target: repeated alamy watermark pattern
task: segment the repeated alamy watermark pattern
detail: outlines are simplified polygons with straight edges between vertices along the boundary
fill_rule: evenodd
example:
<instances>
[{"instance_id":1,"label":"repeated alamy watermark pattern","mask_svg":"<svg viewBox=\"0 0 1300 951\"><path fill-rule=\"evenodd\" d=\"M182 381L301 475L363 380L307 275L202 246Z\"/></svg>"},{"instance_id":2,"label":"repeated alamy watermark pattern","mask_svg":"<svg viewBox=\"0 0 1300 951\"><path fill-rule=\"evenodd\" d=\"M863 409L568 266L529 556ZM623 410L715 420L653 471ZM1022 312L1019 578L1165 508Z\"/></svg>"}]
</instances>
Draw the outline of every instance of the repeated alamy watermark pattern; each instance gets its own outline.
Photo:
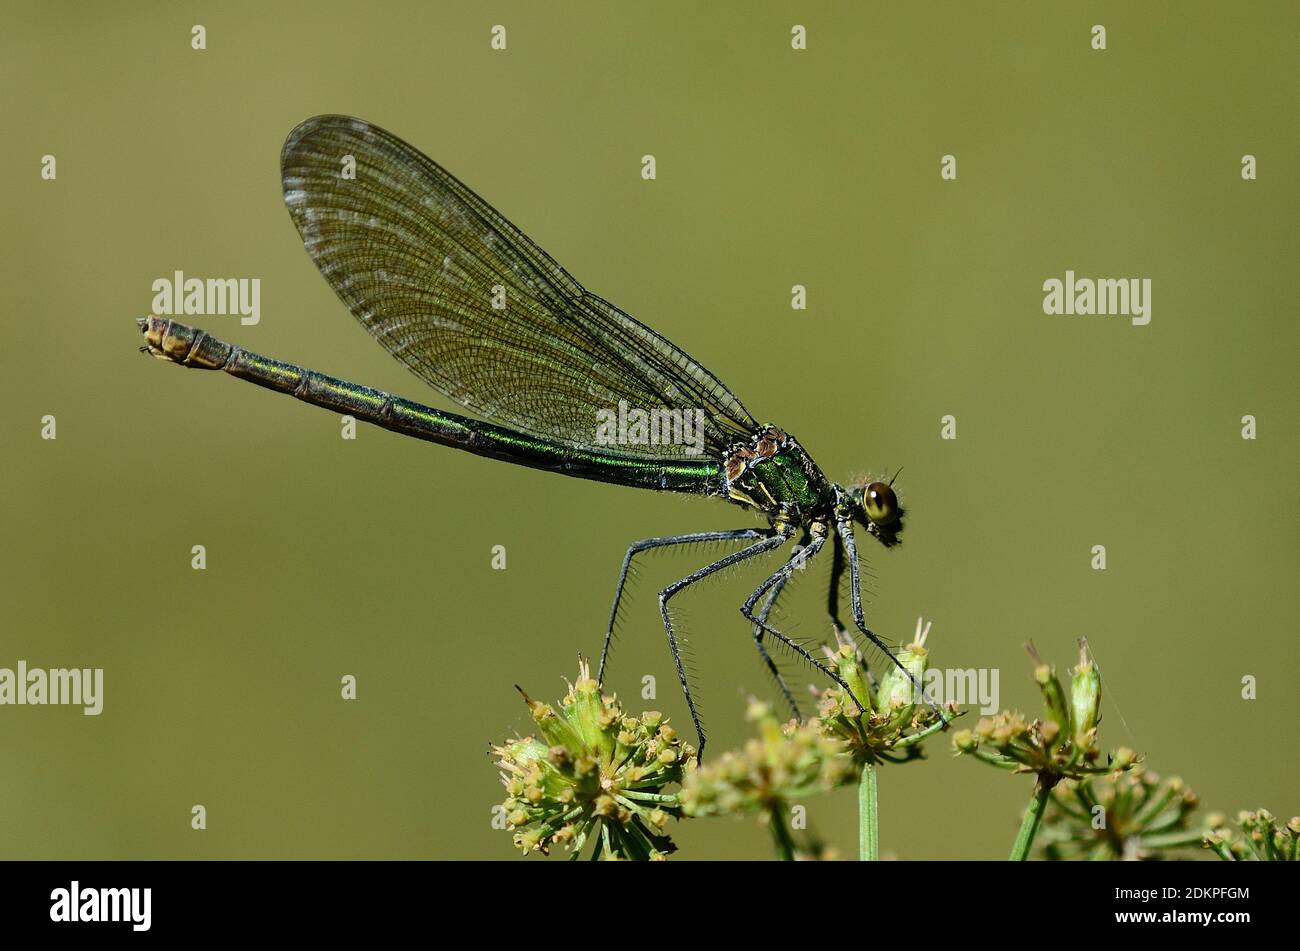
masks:
<instances>
[{"instance_id":1,"label":"repeated alamy watermark pattern","mask_svg":"<svg viewBox=\"0 0 1300 951\"><path fill-rule=\"evenodd\" d=\"M1043 313L1050 315L1077 316L1129 316L1133 326L1144 326L1150 323L1152 314L1152 282L1150 278L1098 278L1076 277L1074 270L1067 270L1063 281L1055 277L1045 280L1042 286L1044 292Z\"/></svg>"},{"instance_id":2,"label":"repeated alamy watermark pattern","mask_svg":"<svg viewBox=\"0 0 1300 951\"><path fill-rule=\"evenodd\" d=\"M937 667L927 669L920 680L926 702L941 706L948 704L962 706L978 704L980 714L994 714L1001 708L999 689L1000 672L998 668L944 668Z\"/></svg>"},{"instance_id":3,"label":"repeated alamy watermark pattern","mask_svg":"<svg viewBox=\"0 0 1300 951\"><path fill-rule=\"evenodd\" d=\"M159 278L152 283L153 294L152 313L157 316L200 315L238 315L242 325L256 325L260 320L260 278L186 278L183 271L175 271L171 278Z\"/></svg>"},{"instance_id":4,"label":"repeated alamy watermark pattern","mask_svg":"<svg viewBox=\"0 0 1300 951\"><path fill-rule=\"evenodd\" d=\"M954 668L928 667L921 673L913 672L919 682L919 687L905 677L900 679L893 689L900 703L911 705L924 703L939 707L950 705L960 707L977 705L981 714L990 715L1001 709L999 688L1000 668Z\"/></svg>"},{"instance_id":5,"label":"repeated alamy watermark pattern","mask_svg":"<svg viewBox=\"0 0 1300 951\"><path fill-rule=\"evenodd\" d=\"M103 668L29 668L25 660L18 660L16 668L0 668L0 705L81 705L86 716L100 715L103 708Z\"/></svg>"},{"instance_id":6,"label":"repeated alamy watermark pattern","mask_svg":"<svg viewBox=\"0 0 1300 951\"><path fill-rule=\"evenodd\" d=\"M620 400L617 409L600 409L596 415L595 444L600 445L682 445L687 455L701 455L704 450L704 411L699 408L687 409L665 408L650 409L630 408L626 400Z\"/></svg>"}]
</instances>

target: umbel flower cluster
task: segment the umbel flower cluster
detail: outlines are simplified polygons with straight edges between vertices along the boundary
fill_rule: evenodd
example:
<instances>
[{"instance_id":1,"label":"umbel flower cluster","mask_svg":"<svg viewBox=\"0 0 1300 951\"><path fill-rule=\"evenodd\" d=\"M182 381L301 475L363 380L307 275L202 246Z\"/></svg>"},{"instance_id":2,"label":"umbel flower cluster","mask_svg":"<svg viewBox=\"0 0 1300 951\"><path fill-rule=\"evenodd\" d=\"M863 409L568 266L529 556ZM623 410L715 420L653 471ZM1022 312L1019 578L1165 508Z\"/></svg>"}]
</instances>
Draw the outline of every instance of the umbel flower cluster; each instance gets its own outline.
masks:
<instances>
[{"instance_id":1,"label":"umbel flower cluster","mask_svg":"<svg viewBox=\"0 0 1300 951\"><path fill-rule=\"evenodd\" d=\"M793 830L806 828L791 802L857 782L859 859L879 859L878 766L920 758L924 739L945 728L959 712L954 704L937 711L922 690L929 665L928 626L918 621L916 637L898 655L902 667L889 667L875 680L852 642L837 632L837 646L825 652L842 684L817 692L819 714L807 723L778 721L769 705L751 699L747 715L757 734L738 751L725 753L704 767L659 712L628 716L615 697L604 695L581 657L578 677L556 707L524 697L537 732L492 747L507 795L501 811L520 851L546 853L558 845L576 858L659 860L675 849L665 831L670 818L755 814L771 833L778 859L830 858L835 854L805 830L801 846ZM1266 810L1239 813L1234 824L1219 814L1197 822L1198 798L1179 777L1160 779L1127 747L1107 753L1098 738L1102 677L1085 641L1079 640L1079 663L1072 671L1068 696L1055 671L1028 645L1044 712L1037 718L1006 710L952 736L955 754L1036 778L1009 858L1027 860L1036 847L1048 859L1151 860L1200 844L1226 860L1300 861L1300 816L1283 823Z\"/></svg>"},{"instance_id":2,"label":"umbel flower cluster","mask_svg":"<svg viewBox=\"0 0 1300 951\"><path fill-rule=\"evenodd\" d=\"M819 693L817 724L826 735L841 741L858 766L884 761L903 762L921 757L923 740L946 727L956 714L956 705L949 703L945 716L924 700L922 688L929 663L929 651L926 644L931 625L918 619L916 633L912 642L898 652L899 665L890 664L877 683L852 641L837 631L838 649L827 651L828 659L853 695L837 685Z\"/></svg>"},{"instance_id":3,"label":"umbel flower cluster","mask_svg":"<svg viewBox=\"0 0 1300 951\"><path fill-rule=\"evenodd\" d=\"M898 655L902 666L892 665L877 683L853 643L837 631L837 648L826 652L843 684L818 693L818 715L808 723L779 723L768 705L751 700L748 719L756 724L758 735L737 752L729 753L688 775L681 797L684 815L691 817L757 813L773 834L778 857L786 859L824 857L816 848L798 847L787 825L789 802L856 782L859 788L860 858L878 858L875 768L880 762L905 762L922 756L921 743L956 715L952 705L942 714L924 700L921 689L928 664L927 638L930 626L918 621L916 638Z\"/></svg>"},{"instance_id":4,"label":"umbel flower cluster","mask_svg":"<svg viewBox=\"0 0 1300 951\"><path fill-rule=\"evenodd\" d=\"M780 723L768 704L751 699L746 718L755 725L758 735L748 741L740 751L724 753L714 761L687 774L680 799L685 817L757 814L772 836L778 857L786 860L827 857L828 853L814 842L797 843L789 824L789 801L829 791L847 782L853 774L853 764L842 743L821 731L816 724Z\"/></svg>"},{"instance_id":5,"label":"umbel flower cluster","mask_svg":"<svg viewBox=\"0 0 1300 951\"><path fill-rule=\"evenodd\" d=\"M852 695L839 685L818 692L818 716L804 725L793 721L780 725L767 704L751 700L747 718L758 726L758 737L750 740L740 752L729 752L689 776L681 799L687 816L757 812L775 803L823 792L857 780L862 765L881 761L904 762L922 756L922 741L945 727L957 709L951 704L946 718L921 698L929 654L926 643L931 625L918 621L915 639L897 654L902 667L891 664L878 683L850 639L836 631L838 647L826 654Z\"/></svg>"},{"instance_id":6,"label":"umbel flower cluster","mask_svg":"<svg viewBox=\"0 0 1300 951\"><path fill-rule=\"evenodd\" d=\"M556 708L523 695L539 735L516 738L493 748L507 794L503 807L517 847L524 852L548 853L553 846L564 846L575 858L589 845L600 858L661 859L675 847L664 833L669 817L681 814L676 794L665 790L680 783L693 762L694 752L658 712L647 712L638 717L625 715L617 699L602 693L585 660L580 660L578 678Z\"/></svg>"},{"instance_id":7,"label":"umbel flower cluster","mask_svg":"<svg viewBox=\"0 0 1300 951\"><path fill-rule=\"evenodd\" d=\"M1199 799L1179 776L1163 780L1156 774L1140 765L1127 772L1108 776L1092 776L1082 780L1065 779L1054 789L1040 836L1044 843L1043 855L1048 859L1149 860L1165 858L1177 850L1201 845L1205 827L1194 821Z\"/></svg>"},{"instance_id":8,"label":"umbel flower cluster","mask_svg":"<svg viewBox=\"0 0 1300 951\"><path fill-rule=\"evenodd\" d=\"M1223 859L1229 861L1300 861L1300 816L1293 817L1283 826L1269 811L1261 809L1257 811L1241 811L1237 817L1237 829L1233 828L1222 814L1212 816L1209 821L1210 831L1205 834L1203 844L1205 848L1211 849Z\"/></svg>"},{"instance_id":9,"label":"umbel flower cluster","mask_svg":"<svg viewBox=\"0 0 1300 951\"><path fill-rule=\"evenodd\" d=\"M685 815L691 817L762 812L779 806L786 801L828 791L847 781L852 775L852 762L845 754L844 744L826 735L813 724L779 723L768 704L751 699L746 718L757 727L758 736L747 741L741 750L724 753L708 764L692 771L686 778L680 799Z\"/></svg>"},{"instance_id":10,"label":"umbel flower cluster","mask_svg":"<svg viewBox=\"0 0 1300 951\"><path fill-rule=\"evenodd\" d=\"M1054 668L1041 661L1031 643L1027 648L1035 664L1034 675L1044 702L1044 716L1031 720L1018 711L1003 711L995 716L982 718L973 729L958 731L953 738L954 751L960 755L967 755L1001 768L1037 774L1041 783L1049 789L1065 778L1080 780L1091 775L1123 772L1135 766L1139 757L1132 749L1120 747L1102 763L1098 734L1101 687L1100 673L1088 650L1086 640L1080 639L1080 662L1073 672L1070 695L1068 699Z\"/></svg>"}]
</instances>

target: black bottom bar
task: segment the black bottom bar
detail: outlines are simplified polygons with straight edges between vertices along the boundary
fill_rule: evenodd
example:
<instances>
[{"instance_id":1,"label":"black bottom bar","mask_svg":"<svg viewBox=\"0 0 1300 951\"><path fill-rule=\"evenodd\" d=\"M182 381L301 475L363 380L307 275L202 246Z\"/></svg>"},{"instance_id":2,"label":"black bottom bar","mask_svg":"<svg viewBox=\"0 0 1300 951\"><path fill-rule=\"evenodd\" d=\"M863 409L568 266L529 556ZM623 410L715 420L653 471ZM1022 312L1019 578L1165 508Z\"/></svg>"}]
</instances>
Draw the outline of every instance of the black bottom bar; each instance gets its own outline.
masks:
<instances>
[{"instance_id":1,"label":"black bottom bar","mask_svg":"<svg viewBox=\"0 0 1300 951\"><path fill-rule=\"evenodd\" d=\"M167 940L283 934L300 938L385 935L420 928L434 942L463 932L494 944L516 934L527 943L567 945L602 933L634 946L656 919L643 913L654 908L680 923L683 942L700 927L726 925L730 940L741 940L745 931L801 920L807 936L858 938L906 928L916 940L941 946L994 934L1035 935L1045 947L1071 935L1121 934L1162 935L1181 941L1192 931L1231 943L1251 932L1288 933L1298 881L1293 866L1259 863L883 863L838 865L833 873L814 864L730 863L723 874L710 863L671 862L644 865L548 862L522 858L496 862L11 862L0 865L0 925L8 946L13 937L135 938L154 934ZM149 889L147 931L140 903L122 904L123 892L112 895L127 920L118 922L56 921L68 908L75 881L81 908L101 905L102 889ZM810 910L834 901L860 902L865 894L876 916L826 916ZM792 898L776 905L760 897L777 886ZM669 929L655 943L672 945Z\"/></svg>"}]
</instances>

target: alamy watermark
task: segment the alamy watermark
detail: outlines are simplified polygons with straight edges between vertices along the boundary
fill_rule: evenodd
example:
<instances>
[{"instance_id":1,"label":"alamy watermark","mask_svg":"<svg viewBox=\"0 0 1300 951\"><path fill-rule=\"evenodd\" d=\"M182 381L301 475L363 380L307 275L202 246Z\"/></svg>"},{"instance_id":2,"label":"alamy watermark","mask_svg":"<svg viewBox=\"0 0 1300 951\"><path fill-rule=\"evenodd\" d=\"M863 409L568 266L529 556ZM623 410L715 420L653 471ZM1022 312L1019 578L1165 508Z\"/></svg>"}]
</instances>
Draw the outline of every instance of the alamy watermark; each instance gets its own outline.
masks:
<instances>
[{"instance_id":1,"label":"alamy watermark","mask_svg":"<svg viewBox=\"0 0 1300 951\"><path fill-rule=\"evenodd\" d=\"M19 660L16 669L0 668L0 705L81 705L86 716L100 715L103 708L103 668L29 668L24 660Z\"/></svg>"},{"instance_id":2,"label":"alamy watermark","mask_svg":"<svg viewBox=\"0 0 1300 951\"><path fill-rule=\"evenodd\" d=\"M596 445L683 445L687 455L701 455L704 450L704 413L702 409L672 409L666 408L650 409L630 408L626 400L620 400L617 409L602 409L597 411L595 441Z\"/></svg>"},{"instance_id":3,"label":"alamy watermark","mask_svg":"<svg viewBox=\"0 0 1300 951\"><path fill-rule=\"evenodd\" d=\"M986 715L996 714L1001 708L999 687L1000 673L999 668L936 668L928 668L921 677L921 686L926 702L939 706L951 702L960 706L977 705L980 713Z\"/></svg>"},{"instance_id":4,"label":"alamy watermark","mask_svg":"<svg viewBox=\"0 0 1300 951\"><path fill-rule=\"evenodd\" d=\"M1150 323L1152 314L1152 282L1150 278L1076 278L1074 270L1066 270L1064 281L1055 277L1047 279L1041 287L1044 292L1043 313L1050 315L1079 316L1129 316L1133 326L1144 326Z\"/></svg>"},{"instance_id":5,"label":"alamy watermark","mask_svg":"<svg viewBox=\"0 0 1300 951\"><path fill-rule=\"evenodd\" d=\"M185 278L183 271L175 271L172 278L159 278L152 283L153 294L152 313L157 316L200 315L239 315L241 324L254 325L260 321L260 278Z\"/></svg>"},{"instance_id":6,"label":"alamy watermark","mask_svg":"<svg viewBox=\"0 0 1300 951\"><path fill-rule=\"evenodd\" d=\"M130 923L133 931L150 931L152 890L148 887L112 888L83 887L79 881L72 880L69 888L57 888L51 891L50 921L58 923L95 922Z\"/></svg>"}]
</instances>

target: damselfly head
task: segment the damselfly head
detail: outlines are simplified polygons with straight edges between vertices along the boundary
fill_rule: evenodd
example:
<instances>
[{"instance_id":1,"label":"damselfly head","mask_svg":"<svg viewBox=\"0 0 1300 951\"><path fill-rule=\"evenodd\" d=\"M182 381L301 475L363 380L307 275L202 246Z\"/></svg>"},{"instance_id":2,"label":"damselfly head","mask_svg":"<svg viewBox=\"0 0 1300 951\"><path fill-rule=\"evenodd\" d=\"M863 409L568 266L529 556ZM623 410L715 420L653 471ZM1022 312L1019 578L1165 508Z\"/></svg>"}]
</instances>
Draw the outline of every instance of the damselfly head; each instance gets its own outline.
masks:
<instances>
[{"instance_id":1,"label":"damselfly head","mask_svg":"<svg viewBox=\"0 0 1300 951\"><path fill-rule=\"evenodd\" d=\"M865 513L872 522L879 526L892 525L898 518L898 505L897 498L891 486L881 482L873 482L863 487L860 501Z\"/></svg>"},{"instance_id":2,"label":"damselfly head","mask_svg":"<svg viewBox=\"0 0 1300 951\"><path fill-rule=\"evenodd\" d=\"M898 542L898 535L902 529L902 510L891 484L875 481L854 489L854 496L860 510L859 519L872 535L888 548Z\"/></svg>"}]
</instances>

